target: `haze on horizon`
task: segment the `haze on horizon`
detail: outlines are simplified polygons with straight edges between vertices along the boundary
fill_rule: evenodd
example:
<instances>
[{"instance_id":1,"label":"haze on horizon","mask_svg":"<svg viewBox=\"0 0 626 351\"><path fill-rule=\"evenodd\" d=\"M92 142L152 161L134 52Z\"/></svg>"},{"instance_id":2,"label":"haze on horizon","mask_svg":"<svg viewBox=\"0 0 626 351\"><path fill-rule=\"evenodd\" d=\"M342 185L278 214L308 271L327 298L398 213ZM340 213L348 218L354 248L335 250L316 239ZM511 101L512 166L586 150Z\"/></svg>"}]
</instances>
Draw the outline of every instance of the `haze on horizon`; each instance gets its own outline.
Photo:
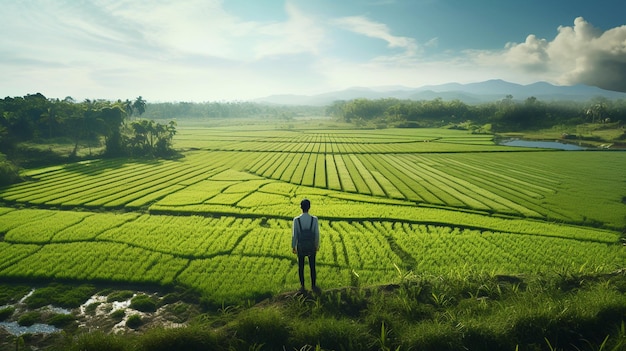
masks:
<instances>
[{"instance_id":1,"label":"haze on horizon","mask_svg":"<svg viewBox=\"0 0 626 351\"><path fill-rule=\"evenodd\" d=\"M100 98L115 100L142 96L149 101L193 101L246 100L276 94L315 94L357 86L368 87L393 86L415 87L453 82L466 83L497 79L523 84L545 81L557 85L585 84L626 93L626 7L622 0L582 1L548 1L530 0L523 3L503 1L415 0L272 0L251 2L244 0L198 0L166 1L130 0L56 1L0 1L0 76L0 96L19 96L39 92L50 98L72 97L77 100Z\"/></svg>"}]
</instances>

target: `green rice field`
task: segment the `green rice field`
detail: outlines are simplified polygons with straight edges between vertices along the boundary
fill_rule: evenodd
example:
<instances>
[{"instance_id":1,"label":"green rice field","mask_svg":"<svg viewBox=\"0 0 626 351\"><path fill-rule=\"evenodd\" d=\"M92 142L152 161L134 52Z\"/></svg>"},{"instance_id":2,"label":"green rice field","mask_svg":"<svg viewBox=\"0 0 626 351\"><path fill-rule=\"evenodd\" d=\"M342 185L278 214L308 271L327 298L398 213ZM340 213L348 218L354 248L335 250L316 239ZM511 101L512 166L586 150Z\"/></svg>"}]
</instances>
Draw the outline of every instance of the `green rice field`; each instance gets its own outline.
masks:
<instances>
[{"instance_id":1,"label":"green rice field","mask_svg":"<svg viewBox=\"0 0 626 351\"><path fill-rule=\"evenodd\" d=\"M297 262L291 251L291 219L299 214L299 202L305 197L312 200L311 213L320 217L321 247L318 256L318 279L323 289L352 285L357 275L360 285L385 284L395 280L399 270L424 274L461 276L476 273L512 275L561 271L610 272L626 267L626 250L621 243L626 222L626 153L605 151L558 151L497 146L489 135L473 135L463 131L436 129L340 130L279 130L249 127L179 128L174 145L184 156L174 160L99 159L23 171L26 181L0 190L0 280L60 280L117 284L132 283L193 288L215 303L235 303L297 289Z\"/></svg>"}]
</instances>

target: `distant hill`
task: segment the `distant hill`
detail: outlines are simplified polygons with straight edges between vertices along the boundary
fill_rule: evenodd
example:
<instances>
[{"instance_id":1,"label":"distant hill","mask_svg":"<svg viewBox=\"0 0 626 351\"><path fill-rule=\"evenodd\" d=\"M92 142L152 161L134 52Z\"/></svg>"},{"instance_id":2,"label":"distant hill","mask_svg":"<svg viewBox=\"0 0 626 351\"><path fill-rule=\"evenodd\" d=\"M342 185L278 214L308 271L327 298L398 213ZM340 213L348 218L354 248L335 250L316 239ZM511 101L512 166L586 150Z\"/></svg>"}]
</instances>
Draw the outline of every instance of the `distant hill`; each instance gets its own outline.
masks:
<instances>
[{"instance_id":1,"label":"distant hill","mask_svg":"<svg viewBox=\"0 0 626 351\"><path fill-rule=\"evenodd\" d=\"M490 80L482 82L466 84L450 83L439 85L429 85L418 88L396 87L380 87L376 88L356 87L343 90L315 95L274 95L257 99L254 101L259 102L284 105L311 105L315 106L326 105L338 100L350 100L358 98L374 99L389 98L420 100L431 100L439 97L447 101L457 99L468 104L475 104L503 99L508 95L512 95L515 100L524 100L532 96L542 101L586 101L595 97L604 97L612 100L617 99L626 99L626 93L604 90L596 87L583 85L565 86L556 86L546 82L539 82L526 85L522 85L501 80Z\"/></svg>"}]
</instances>

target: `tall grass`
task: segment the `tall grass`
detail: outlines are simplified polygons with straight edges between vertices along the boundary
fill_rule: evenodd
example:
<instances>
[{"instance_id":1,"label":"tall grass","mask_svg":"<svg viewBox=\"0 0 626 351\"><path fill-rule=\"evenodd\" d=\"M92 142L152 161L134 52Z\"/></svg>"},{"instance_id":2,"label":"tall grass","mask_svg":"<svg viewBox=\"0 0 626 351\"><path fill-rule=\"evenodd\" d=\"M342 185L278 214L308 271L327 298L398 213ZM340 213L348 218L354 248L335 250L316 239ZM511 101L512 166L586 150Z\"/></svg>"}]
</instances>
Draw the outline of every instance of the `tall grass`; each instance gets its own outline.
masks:
<instances>
[{"instance_id":1,"label":"tall grass","mask_svg":"<svg viewBox=\"0 0 626 351\"><path fill-rule=\"evenodd\" d=\"M399 283L383 286L351 287L310 295L280 295L256 306L224 307L214 312L209 311L186 328L150 330L140 335L121 337L116 335L86 334L71 339L69 350L170 350L174 349L197 350L203 349L222 350L460 350L572 350L609 351L622 350L626 347L626 275L578 276L577 281L583 281L574 288L562 289L572 277L560 275L519 278L479 274L466 277L431 277L403 274Z\"/></svg>"}]
</instances>

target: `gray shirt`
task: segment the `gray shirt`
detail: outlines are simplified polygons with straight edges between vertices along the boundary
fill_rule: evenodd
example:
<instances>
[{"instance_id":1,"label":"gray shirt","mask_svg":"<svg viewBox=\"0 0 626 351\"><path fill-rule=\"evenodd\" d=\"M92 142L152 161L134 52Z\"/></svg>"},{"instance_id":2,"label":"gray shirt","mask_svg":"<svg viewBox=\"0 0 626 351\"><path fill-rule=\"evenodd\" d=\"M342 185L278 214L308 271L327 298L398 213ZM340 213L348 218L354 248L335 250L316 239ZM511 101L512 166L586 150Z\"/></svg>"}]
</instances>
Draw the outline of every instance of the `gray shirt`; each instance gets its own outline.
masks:
<instances>
[{"instance_id":1,"label":"gray shirt","mask_svg":"<svg viewBox=\"0 0 626 351\"><path fill-rule=\"evenodd\" d=\"M307 213L302 213L302 214L294 218L292 228L292 249L297 249L298 238L300 233L300 229L297 221L300 217L300 224L302 228L309 228L311 225L311 221L313 221L313 225L312 229L315 236L315 245L316 249L319 249L319 222L317 216L312 216Z\"/></svg>"}]
</instances>

